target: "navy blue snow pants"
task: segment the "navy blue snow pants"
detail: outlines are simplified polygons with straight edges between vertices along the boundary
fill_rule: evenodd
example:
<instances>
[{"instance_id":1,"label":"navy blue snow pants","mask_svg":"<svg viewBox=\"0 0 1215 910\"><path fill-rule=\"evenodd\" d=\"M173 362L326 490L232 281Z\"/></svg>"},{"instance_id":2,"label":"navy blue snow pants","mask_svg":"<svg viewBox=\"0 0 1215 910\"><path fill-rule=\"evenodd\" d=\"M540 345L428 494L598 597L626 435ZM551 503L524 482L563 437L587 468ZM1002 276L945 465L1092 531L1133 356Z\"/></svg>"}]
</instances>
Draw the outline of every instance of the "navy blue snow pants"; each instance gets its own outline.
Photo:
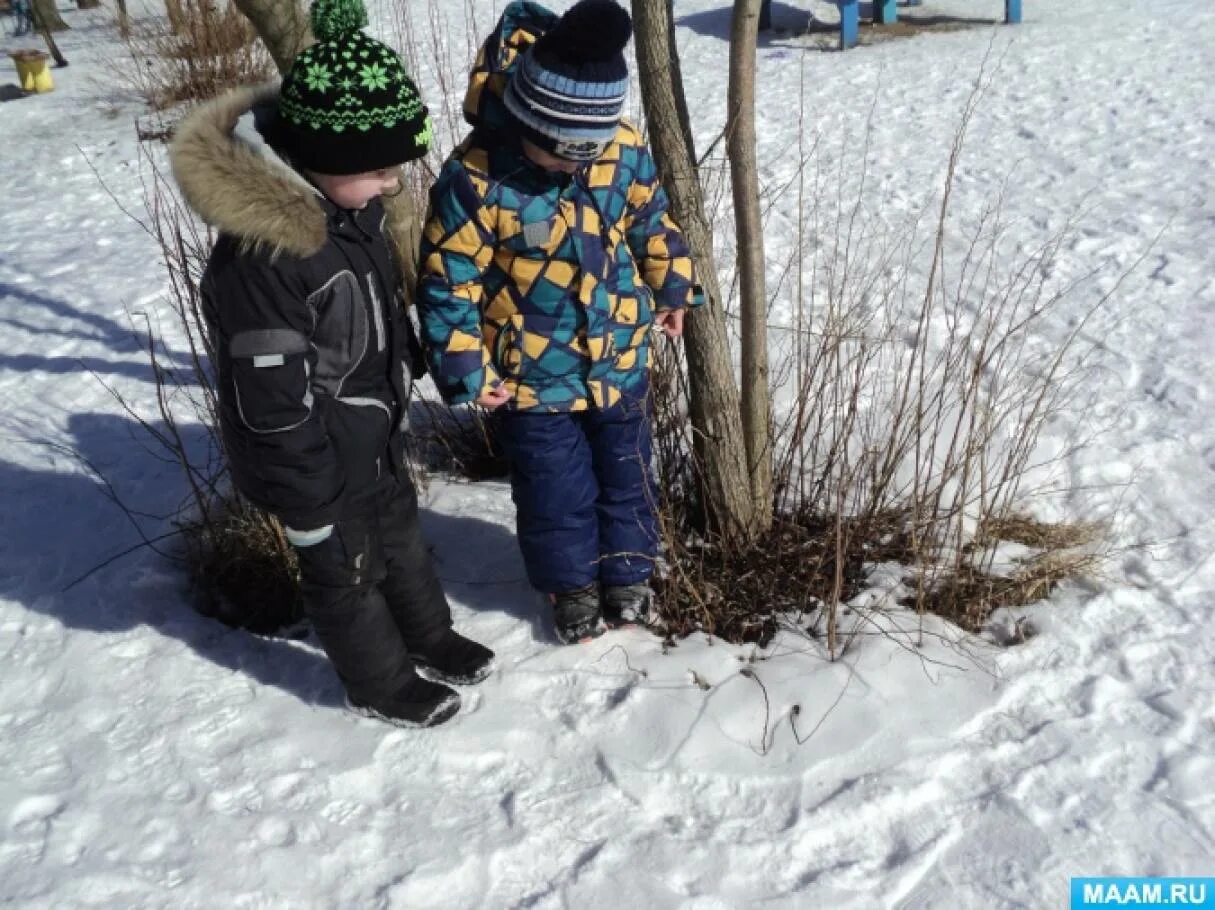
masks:
<instances>
[{"instance_id":1,"label":"navy blue snow pants","mask_svg":"<svg viewBox=\"0 0 1215 910\"><path fill-rule=\"evenodd\" d=\"M517 535L531 585L544 593L557 593L581 588L598 581L605 585L635 584L650 577L657 548L656 495L651 468L652 442L645 387L610 408L566 413L495 411L496 433L510 463L512 496L517 508Z\"/></svg>"}]
</instances>

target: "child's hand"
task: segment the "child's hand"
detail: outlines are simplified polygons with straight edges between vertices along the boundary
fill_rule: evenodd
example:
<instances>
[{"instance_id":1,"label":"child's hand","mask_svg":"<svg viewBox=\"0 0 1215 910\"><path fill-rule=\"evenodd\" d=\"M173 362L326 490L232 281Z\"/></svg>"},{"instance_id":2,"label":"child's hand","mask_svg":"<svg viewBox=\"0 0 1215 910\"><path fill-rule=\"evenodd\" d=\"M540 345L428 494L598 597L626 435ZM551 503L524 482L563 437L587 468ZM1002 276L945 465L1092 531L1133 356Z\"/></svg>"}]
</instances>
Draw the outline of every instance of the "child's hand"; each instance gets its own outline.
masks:
<instances>
[{"instance_id":1,"label":"child's hand","mask_svg":"<svg viewBox=\"0 0 1215 910\"><path fill-rule=\"evenodd\" d=\"M681 309L661 310L654 315L654 324L660 328L668 337L673 339L681 337L683 333L685 310Z\"/></svg>"},{"instance_id":2,"label":"child's hand","mask_svg":"<svg viewBox=\"0 0 1215 910\"><path fill-rule=\"evenodd\" d=\"M508 389L503 384L487 392L482 394L477 398L476 403L485 408L492 411L505 404L509 401L512 396Z\"/></svg>"}]
</instances>

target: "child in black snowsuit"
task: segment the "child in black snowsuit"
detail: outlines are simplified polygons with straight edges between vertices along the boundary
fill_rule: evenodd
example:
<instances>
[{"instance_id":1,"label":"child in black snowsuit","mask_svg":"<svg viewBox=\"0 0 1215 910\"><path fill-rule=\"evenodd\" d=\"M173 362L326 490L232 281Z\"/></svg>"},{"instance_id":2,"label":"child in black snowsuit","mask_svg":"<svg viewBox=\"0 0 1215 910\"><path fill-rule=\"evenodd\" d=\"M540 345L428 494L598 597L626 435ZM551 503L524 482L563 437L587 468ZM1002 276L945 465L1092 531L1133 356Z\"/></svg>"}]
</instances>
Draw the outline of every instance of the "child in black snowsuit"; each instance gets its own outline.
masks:
<instances>
[{"instance_id":1,"label":"child in black snowsuit","mask_svg":"<svg viewBox=\"0 0 1215 910\"><path fill-rule=\"evenodd\" d=\"M401 425L412 373L420 369L418 345L404 312L399 254L409 225L397 201L401 163L421 157L430 145L427 111L395 52L361 32L367 16L357 0L320 0L311 11L318 43L298 55L280 90L239 90L201 108L180 127L171 151L174 172L188 202L220 232L201 285L217 370L221 431L234 483L249 500L280 518L299 559L306 612L355 709L403 725L433 726L457 714L460 697L443 682L471 685L489 674L493 653L452 630L450 611L419 528L416 494L404 465Z\"/></svg>"}]
</instances>

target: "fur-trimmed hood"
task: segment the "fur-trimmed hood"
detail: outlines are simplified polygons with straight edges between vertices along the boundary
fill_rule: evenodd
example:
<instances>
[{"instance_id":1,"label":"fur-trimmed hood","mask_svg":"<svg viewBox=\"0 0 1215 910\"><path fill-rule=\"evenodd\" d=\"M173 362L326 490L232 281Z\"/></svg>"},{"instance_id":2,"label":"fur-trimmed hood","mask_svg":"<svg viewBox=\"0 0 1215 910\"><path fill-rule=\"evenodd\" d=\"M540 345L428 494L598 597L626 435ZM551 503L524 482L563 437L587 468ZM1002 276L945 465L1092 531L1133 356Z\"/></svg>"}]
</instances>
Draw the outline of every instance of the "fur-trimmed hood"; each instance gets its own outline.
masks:
<instances>
[{"instance_id":1,"label":"fur-trimmed hood","mask_svg":"<svg viewBox=\"0 0 1215 910\"><path fill-rule=\"evenodd\" d=\"M168 151L172 170L187 203L208 224L239 239L243 248L278 255L284 253L304 258L317 254L326 244L331 203L266 145L249 125L254 108L275 101L279 92L277 84L234 90L199 107L180 124ZM408 290L413 290L419 226L412 200L407 192L383 201L386 214L385 232L391 241Z\"/></svg>"}]
</instances>

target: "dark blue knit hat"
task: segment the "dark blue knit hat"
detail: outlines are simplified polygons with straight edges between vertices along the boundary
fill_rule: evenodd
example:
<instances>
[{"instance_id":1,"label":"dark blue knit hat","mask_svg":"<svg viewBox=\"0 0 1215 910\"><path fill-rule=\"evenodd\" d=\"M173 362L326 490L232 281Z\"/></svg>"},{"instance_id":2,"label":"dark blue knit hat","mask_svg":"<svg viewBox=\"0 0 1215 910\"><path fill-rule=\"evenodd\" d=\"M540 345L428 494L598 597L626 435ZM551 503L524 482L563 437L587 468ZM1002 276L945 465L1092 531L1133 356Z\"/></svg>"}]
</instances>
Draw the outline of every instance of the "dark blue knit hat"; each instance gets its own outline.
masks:
<instances>
[{"instance_id":1,"label":"dark blue knit hat","mask_svg":"<svg viewBox=\"0 0 1215 910\"><path fill-rule=\"evenodd\" d=\"M504 95L504 103L518 123L524 136L550 153L569 160L588 161L599 157L618 130L628 87L628 72L623 51L633 31L629 14L613 0L580 0L562 16L553 28L536 40L523 56L512 77Z\"/></svg>"}]
</instances>

